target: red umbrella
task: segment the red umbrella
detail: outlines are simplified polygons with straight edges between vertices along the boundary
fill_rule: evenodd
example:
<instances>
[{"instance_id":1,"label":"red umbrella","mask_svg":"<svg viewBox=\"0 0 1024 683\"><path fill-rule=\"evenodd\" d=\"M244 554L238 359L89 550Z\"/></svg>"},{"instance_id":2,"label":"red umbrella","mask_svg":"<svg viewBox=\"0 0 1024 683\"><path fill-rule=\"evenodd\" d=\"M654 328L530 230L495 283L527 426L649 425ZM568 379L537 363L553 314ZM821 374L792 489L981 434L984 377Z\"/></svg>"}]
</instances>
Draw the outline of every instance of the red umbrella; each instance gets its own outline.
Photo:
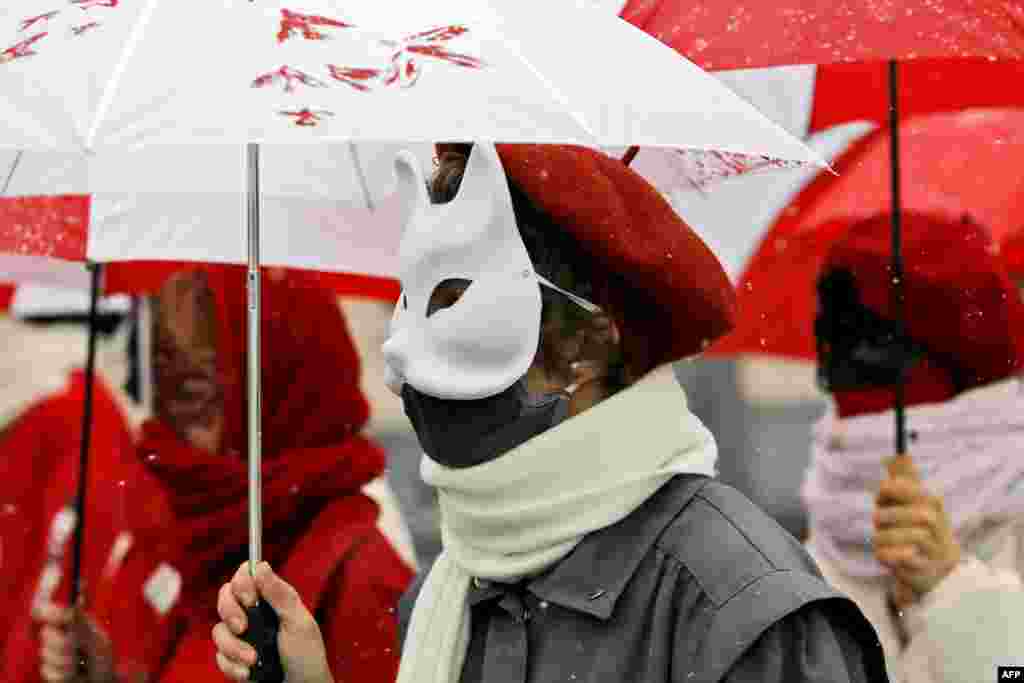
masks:
<instances>
[{"instance_id":1,"label":"red umbrella","mask_svg":"<svg viewBox=\"0 0 1024 683\"><path fill-rule=\"evenodd\" d=\"M820 0L785 0L743 4L715 3L692 4L666 0L628 0L620 15L707 69L731 69L787 65L888 61L889 132L892 137L889 166L892 239L893 298L896 321L902 324L903 274L900 228L902 215L897 60L935 57L1017 59L1024 57L1024 6L1016 0L843 0L837 3ZM896 384L896 453L905 453L903 382Z\"/></svg>"},{"instance_id":2,"label":"red umbrella","mask_svg":"<svg viewBox=\"0 0 1024 683\"><path fill-rule=\"evenodd\" d=\"M901 65L900 86L897 103L901 118L910 118L925 114L979 107L1024 107L1024 91L1006 84L1024 82L1024 63L1017 61L995 61L984 58L959 59L924 59L909 61ZM848 121L865 120L884 125L889 117L889 94L886 85L886 66L878 63L858 63L854 64L831 64L819 66L815 75L813 102L808 133L814 133Z\"/></svg>"},{"instance_id":3,"label":"red umbrella","mask_svg":"<svg viewBox=\"0 0 1024 683\"><path fill-rule=\"evenodd\" d=\"M740 314L735 330L706 351L712 355L767 354L814 360L815 348L812 325L816 307L814 283L829 246L850 223L890 211L889 169L890 141L885 130L876 131L857 142L833 165L839 176L822 173L799 194L761 241L740 280L738 300ZM1024 176L1015 171L1024 166L1024 110L974 110L950 114L934 114L902 123L900 133L906 154L906 169L916 181L905 189L904 204L905 210L926 213L947 220L959 220L965 213L989 230L997 243L1019 233L1024 215Z\"/></svg>"},{"instance_id":4,"label":"red umbrella","mask_svg":"<svg viewBox=\"0 0 1024 683\"><path fill-rule=\"evenodd\" d=\"M1003 262L1009 274L1020 283L1024 280L1024 220L1022 220L1020 226L1003 240L1001 247L1003 258Z\"/></svg>"},{"instance_id":5,"label":"red umbrella","mask_svg":"<svg viewBox=\"0 0 1024 683\"><path fill-rule=\"evenodd\" d=\"M720 70L803 64L821 64L947 57L1024 58L1024 5L1014 0L843 0L835 3L822 0L780 0L740 3L685 3L674 0L628 0L620 16L674 48L705 69Z\"/></svg>"}]
</instances>

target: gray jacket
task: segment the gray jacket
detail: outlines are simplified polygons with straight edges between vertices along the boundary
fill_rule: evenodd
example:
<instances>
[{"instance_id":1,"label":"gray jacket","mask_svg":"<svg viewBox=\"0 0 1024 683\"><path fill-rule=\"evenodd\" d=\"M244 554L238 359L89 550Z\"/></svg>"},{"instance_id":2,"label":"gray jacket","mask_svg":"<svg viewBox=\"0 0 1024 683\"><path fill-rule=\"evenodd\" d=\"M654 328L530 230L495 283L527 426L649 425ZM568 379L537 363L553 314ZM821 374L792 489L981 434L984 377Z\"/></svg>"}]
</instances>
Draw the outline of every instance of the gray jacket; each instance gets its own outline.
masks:
<instances>
[{"instance_id":1,"label":"gray jacket","mask_svg":"<svg viewBox=\"0 0 1024 683\"><path fill-rule=\"evenodd\" d=\"M822 683L888 682L881 647L873 628L851 601L830 588L800 544L736 490L707 477L685 475L674 478L625 520L586 537L567 558L539 577L514 585L475 581L470 594L472 633L460 683L621 683L809 682ZM414 602L426 575L421 575L403 599L398 612L403 643Z\"/></svg>"}]
</instances>

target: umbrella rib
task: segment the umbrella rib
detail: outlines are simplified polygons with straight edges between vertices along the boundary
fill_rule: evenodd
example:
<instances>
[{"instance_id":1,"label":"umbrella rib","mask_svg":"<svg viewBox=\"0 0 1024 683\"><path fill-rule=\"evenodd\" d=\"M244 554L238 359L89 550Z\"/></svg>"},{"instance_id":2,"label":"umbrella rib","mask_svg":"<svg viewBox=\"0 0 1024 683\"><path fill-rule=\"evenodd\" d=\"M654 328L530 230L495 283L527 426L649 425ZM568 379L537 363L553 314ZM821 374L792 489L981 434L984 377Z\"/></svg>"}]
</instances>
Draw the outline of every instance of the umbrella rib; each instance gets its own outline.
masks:
<instances>
[{"instance_id":1,"label":"umbrella rib","mask_svg":"<svg viewBox=\"0 0 1024 683\"><path fill-rule=\"evenodd\" d=\"M6 178L2 189L0 189L0 196L6 195L24 153L24 152L20 150L16 154Z\"/></svg>"},{"instance_id":2,"label":"umbrella rib","mask_svg":"<svg viewBox=\"0 0 1024 683\"><path fill-rule=\"evenodd\" d=\"M526 58L517 42L510 40L508 36L501 32L497 32L498 37L503 44L519 58L521 62L534 77L538 79L564 108L590 138L592 144L599 145L601 142L583 115L574 110L568 98ZM495 9L493 1L484 3L490 11L492 17L496 18L502 14Z\"/></svg>"},{"instance_id":3,"label":"umbrella rib","mask_svg":"<svg viewBox=\"0 0 1024 683\"><path fill-rule=\"evenodd\" d=\"M353 158L354 166L367 208L372 211L376 209L368 186L366 175L361 163L356 144L354 141L350 141L349 144L350 151Z\"/></svg>"},{"instance_id":4,"label":"umbrella rib","mask_svg":"<svg viewBox=\"0 0 1024 683\"><path fill-rule=\"evenodd\" d=\"M85 141L85 150L91 150L98 132L107 115L119 86L129 60L133 55L142 37L154 11L158 0L150 0L142 10L129 35L119 59L103 92L93 121Z\"/></svg>"}]
</instances>

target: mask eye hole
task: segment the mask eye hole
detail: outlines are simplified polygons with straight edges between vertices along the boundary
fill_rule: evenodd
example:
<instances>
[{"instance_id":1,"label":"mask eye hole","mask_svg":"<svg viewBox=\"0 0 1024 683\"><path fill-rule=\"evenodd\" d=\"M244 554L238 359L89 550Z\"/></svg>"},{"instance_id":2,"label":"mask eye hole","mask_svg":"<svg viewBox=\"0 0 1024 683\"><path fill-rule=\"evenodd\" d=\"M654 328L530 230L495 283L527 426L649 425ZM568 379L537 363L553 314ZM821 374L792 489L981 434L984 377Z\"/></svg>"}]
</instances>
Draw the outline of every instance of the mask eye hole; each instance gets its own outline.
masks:
<instances>
[{"instance_id":1,"label":"mask eye hole","mask_svg":"<svg viewBox=\"0 0 1024 683\"><path fill-rule=\"evenodd\" d=\"M472 283L470 280L449 278L443 281L437 285L432 293L429 301L426 315L429 317L438 311L448 308L457 303L464 293Z\"/></svg>"}]
</instances>

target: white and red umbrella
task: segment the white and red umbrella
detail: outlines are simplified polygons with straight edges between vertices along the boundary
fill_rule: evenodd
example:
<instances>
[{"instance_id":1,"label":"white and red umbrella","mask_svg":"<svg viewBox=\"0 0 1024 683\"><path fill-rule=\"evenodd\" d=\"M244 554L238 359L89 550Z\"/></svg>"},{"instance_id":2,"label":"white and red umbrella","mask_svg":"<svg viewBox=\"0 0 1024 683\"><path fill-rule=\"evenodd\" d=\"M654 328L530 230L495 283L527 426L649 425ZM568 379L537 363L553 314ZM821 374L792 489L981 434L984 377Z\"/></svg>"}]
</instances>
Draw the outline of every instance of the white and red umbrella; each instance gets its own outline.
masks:
<instances>
[{"instance_id":1,"label":"white and red umbrella","mask_svg":"<svg viewBox=\"0 0 1024 683\"><path fill-rule=\"evenodd\" d=\"M203 4L141 0L53 0L52 7L35 0L9 0L0 11L0 147L24 151L19 163L32 164L36 153L71 154L61 176L76 183L62 192L112 196L115 203L168 193L172 220L162 232L136 223L114 252L103 250L92 219L85 237L85 255L106 261L139 257L138 243L153 251L177 241L183 212L206 215L201 203L183 209L183 198L203 194L234 197L235 211L218 225L196 230L232 232L245 210L248 239L234 243L234 259L250 263L251 312L258 311L259 226L271 213L260 196L351 202L359 186L313 192L306 172L269 182L271 145L305 145L323 150L326 143L375 142L428 143L439 140L659 146L762 157L774 162L821 163L811 151L714 79L654 39L618 19L578 3L506 2L457 0L411 3L401 0L308 0L302 3L229 1ZM250 440L250 560L260 558L259 327L254 312L249 321ZM53 164L45 158L18 193L53 194ZM306 224L270 227L292 235ZM306 259L329 253L322 243ZM91 291L98 293L99 277L94 273Z\"/></svg>"}]
</instances>

